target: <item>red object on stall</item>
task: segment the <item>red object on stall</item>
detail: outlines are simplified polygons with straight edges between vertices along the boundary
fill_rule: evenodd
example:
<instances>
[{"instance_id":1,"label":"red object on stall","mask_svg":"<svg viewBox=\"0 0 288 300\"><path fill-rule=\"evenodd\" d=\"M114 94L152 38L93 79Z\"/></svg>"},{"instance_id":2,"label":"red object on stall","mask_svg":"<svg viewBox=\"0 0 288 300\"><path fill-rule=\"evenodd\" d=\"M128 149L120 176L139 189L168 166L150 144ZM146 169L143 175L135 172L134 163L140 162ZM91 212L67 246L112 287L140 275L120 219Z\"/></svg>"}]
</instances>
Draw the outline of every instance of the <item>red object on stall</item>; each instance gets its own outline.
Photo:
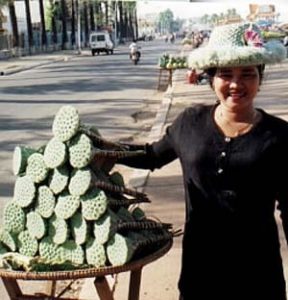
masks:
<instances>
[{"instance_id":1,"label":"red object on stall","mask_svg":"<svg viewBox=\"0 0 288 300\"><path fill-rule=\"evenodd\" d=\"M197 84L197 81L198 77L195 69L191 69L193 70L188 70L186 74L187 80L189 84Z\"/></svg>"}]
</instances>

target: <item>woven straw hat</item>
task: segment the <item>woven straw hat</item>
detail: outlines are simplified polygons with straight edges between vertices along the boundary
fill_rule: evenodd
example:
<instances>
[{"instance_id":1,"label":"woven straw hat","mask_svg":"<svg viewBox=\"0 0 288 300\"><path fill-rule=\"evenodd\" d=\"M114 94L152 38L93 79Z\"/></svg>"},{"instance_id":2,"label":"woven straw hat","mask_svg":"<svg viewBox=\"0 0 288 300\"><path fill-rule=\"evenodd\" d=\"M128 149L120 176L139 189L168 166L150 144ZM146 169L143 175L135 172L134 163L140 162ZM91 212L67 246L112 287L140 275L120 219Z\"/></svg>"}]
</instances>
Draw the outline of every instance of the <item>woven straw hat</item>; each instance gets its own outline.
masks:
<instances>
[{"instance_id":1,"label":"woven straw hat","mask_svg":"<svg viewBox=\"0 0 288 300\"><path fill-rule=\"evenodd\" d=\"M197 69L206 69L216 67L231 67L266 64L271 64L279 62L286 58L286 49L278 40L272 40L266 43L262 40L260 28L256 24L250 23L242 23L240 24L232 24L215 27L211 35L207 46L198 48L190 53L188 60L189 67Z\"/></svg>"}]
</instances>

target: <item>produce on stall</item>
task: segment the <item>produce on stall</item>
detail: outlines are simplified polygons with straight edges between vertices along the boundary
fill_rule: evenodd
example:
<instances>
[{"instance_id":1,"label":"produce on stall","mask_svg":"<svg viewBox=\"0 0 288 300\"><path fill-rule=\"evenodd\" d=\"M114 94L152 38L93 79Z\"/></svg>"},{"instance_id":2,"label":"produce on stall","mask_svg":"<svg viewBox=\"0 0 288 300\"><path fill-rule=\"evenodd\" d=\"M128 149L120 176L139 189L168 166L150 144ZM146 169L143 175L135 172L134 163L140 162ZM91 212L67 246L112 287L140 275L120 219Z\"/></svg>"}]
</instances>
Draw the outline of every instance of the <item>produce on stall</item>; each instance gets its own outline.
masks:
<instances>
[{"instance_id":1,"label":"produce on stall","mask_svg":"<svg viewBox=\"0 0 288 300\"><path fill-rule=\"evenodd\" d=\"M139 150L130 150L127 145L114 142L104 139L100 134L97 128L82 124L77 108L67 105L60 108L54 119L52 128L53 136L47 144L36 149L25 146L16 146L13 155L13 171L16 177L13 199L6 204L3 213L3 225L0 232L0 267L13 270L32 271L48 271L78 269L92 267L118 266L157 250L172 238L172 225L153 220L147 217L139 204L150 202L146 194L138 192L125 186L124 177L118 172L113 171L113 167L119 158L136 155L142 155L146 152Z\"/></svg>"}]
</instances>

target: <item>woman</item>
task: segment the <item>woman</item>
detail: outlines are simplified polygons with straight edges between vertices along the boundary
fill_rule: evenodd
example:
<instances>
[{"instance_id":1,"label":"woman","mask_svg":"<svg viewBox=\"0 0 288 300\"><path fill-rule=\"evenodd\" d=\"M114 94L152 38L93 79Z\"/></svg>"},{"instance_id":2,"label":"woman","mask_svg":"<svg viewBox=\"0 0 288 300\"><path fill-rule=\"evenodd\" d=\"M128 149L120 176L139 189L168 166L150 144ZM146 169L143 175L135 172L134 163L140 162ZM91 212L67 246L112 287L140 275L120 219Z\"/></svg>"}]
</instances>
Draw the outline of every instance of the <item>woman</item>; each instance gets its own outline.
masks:
<instances>
[{"instance_id":1,"label":"woman","mask_svg":"<svg viewBox=\"0 0 288 300\"><path fill-rule=\"evenodd\" d=\"M247 24L218 26L213 32L207 46L193 51L189 59L190 67L204 70L210 76L210 83L218 99L215 105L197 105L186 109L170 126L161 140L145 146L147 154L140 158L124 159L120 162L133 167L154 169L159 168L179 157L182 166L186 200L186 219L183 242L182 268L179 283L179 288L182 300L209 300L213 299L230 300L286 300L285 284L277 228L274 215L276 201L280 210L285 232L288 238L288 187L285 174L288 169L288 123L267 113L263 110L254 107L254 100L261 84L265 64L278 62L285 58L285 48L279 44L271 43L263 45L258 28L254 25Z\"/></svg>"}]
</instances>

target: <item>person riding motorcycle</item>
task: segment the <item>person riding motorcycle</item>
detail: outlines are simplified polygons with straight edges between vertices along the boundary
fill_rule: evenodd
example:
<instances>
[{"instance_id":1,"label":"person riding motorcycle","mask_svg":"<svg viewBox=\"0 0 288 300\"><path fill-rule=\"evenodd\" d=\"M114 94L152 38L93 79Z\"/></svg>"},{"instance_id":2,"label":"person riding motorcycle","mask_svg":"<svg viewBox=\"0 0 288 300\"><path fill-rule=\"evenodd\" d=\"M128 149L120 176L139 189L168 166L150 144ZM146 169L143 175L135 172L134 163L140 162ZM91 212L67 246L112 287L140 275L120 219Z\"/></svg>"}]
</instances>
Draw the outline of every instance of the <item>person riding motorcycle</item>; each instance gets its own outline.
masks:
<instances>
[{"instance_id":1,"label":"person riding motorcycle","mask_svg":"<svg viewBox=\"0 0 288 300\"><path fill-rule=\"evenodd\" d=\"M136 53L138 57L138 60L141 56L141 54L139 50L141 47L137 45L137 42L134 38L133 41L129 46L130 54L130 59L132 58L132 54L135 54Z\"/></svg>"}]
</instances>

